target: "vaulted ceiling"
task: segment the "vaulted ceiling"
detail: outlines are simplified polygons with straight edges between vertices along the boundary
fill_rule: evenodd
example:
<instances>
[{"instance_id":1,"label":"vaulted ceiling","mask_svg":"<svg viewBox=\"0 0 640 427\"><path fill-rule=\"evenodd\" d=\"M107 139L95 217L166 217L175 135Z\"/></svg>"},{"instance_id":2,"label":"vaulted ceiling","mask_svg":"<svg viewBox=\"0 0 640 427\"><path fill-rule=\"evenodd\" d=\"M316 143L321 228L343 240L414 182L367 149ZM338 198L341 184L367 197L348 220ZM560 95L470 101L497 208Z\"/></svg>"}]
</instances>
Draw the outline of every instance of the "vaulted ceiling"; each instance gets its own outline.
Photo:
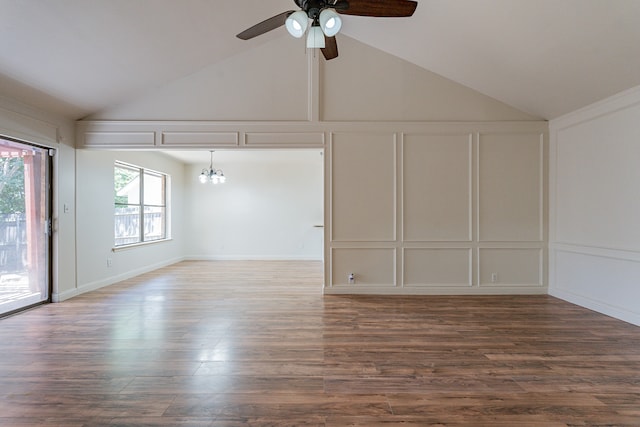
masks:
<instances>
[{"instance_id":1,"label":"vaulted ceiling","mask_svg":"<svg viewBox=\"0 0 640 427\"><path fill-rule=\"evenodd\" d=\"M418 9L412 18L384 19L345 16L342 34L382 50L538 117L551 119L640 84L640 0L418 0ZM245 50L258 48L261 44L287 33L284 27L249 41L238 40L235 34L260 21L283 11L295 9L293 0L0 0L0 94L74 119L78 119L153 90Z\"/></svg>"}]
</instances>

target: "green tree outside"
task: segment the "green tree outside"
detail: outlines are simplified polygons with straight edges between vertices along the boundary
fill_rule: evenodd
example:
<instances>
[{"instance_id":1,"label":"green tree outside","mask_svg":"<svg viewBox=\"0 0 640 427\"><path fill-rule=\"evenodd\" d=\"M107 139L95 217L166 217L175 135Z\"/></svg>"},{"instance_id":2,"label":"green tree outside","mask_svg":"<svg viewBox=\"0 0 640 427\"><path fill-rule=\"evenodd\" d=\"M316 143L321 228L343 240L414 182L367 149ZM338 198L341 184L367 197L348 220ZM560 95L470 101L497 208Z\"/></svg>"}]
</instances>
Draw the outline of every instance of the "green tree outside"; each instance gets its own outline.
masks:
<instances>
[{"instance_id":1,"label":"green tree outside","mask_svg":"<svg viewBox=\"0 0 640 427\"><path fill-rule=\"evenodd\" d=\"M25 199L24 176L24 160L20 157L10 157L8 158L0 158L0 214L4 214L25 213Z\"/></svg>"},{"instance_id":2,"label":"green tree outside","mask_svg":"<svg viewBox=\"0 0 640 427\"><path fill-rule=\"evenodd\" d=\"M127 168L123 167L117 166L114 169L114 196L115 204L118 205L122 204L125 205L129 203L127 196L118 196L118 192L126 186L132 181L139 176L139 170Z\"/></svg>"}]
</instances>

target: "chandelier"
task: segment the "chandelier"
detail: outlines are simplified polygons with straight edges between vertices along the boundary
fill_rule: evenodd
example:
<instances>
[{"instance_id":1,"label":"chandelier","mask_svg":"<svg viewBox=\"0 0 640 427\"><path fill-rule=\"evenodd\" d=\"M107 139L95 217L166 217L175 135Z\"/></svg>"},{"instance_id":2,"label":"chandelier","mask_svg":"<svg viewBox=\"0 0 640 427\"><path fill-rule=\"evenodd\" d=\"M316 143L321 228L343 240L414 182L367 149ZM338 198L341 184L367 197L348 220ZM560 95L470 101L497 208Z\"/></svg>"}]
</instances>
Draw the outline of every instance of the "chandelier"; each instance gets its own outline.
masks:
<instances>
[{"instance_id":1,"label":"chandelier","mask_svg":"<svg viewBox=\"0 0 640 427\"><path fill-rule=\"evenodd\" d=\"M202 184L209 182L215 184L221 183L225 183L226 179L221 169L213 169L213 155L214 151L210 151L210 165L208 169L204 168L199 176L199 180Z\"/></svg>"}]
</instances>

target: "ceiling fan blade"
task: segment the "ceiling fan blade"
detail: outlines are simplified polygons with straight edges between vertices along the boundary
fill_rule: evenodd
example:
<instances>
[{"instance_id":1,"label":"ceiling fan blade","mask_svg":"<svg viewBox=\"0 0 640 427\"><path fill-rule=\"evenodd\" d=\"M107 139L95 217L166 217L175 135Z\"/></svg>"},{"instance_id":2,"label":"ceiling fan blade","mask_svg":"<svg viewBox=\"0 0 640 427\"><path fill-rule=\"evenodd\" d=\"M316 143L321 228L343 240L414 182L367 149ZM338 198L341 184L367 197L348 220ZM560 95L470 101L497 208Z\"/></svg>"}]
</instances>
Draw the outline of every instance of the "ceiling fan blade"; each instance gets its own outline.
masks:
<instances>
[{"instance_id":1,"label":"ceiling fan blade","mask_svg":"<svg viewBox=\"0 0 640 427\"><path fill-rule=\"evenodd\" d=\"M410 0L348 0L349 7L345 9L336 7L336 11L342 14L349 15L377 17L407 17L412 16L417 6L417 2Z\"/></svg>"},{"instance_id":2,"label":"ceiling fan blade","mask_svg":"<svg viewBox=\"0 0 640 427\"><path fill-rule=\"evenodd\" d=\"M294 12L293 9L274 16L259 23L247 29L240 33L235 36L243 40L248 40L255 37L263 34L284 25L288 16Z\"/></svg>"},{"instance_id":3,"label":"ceiling fan blade","mask_svg":"<svg viewBox=\"0 0 640 427\"><path fill-rule=\"evenodd\" d=\"M322 53L326 60L330 60L338 57L338 51L337 42L335 36L331 37L327 37L325 34L325 48L321 49Z\"/></svg>"}]
</instances>

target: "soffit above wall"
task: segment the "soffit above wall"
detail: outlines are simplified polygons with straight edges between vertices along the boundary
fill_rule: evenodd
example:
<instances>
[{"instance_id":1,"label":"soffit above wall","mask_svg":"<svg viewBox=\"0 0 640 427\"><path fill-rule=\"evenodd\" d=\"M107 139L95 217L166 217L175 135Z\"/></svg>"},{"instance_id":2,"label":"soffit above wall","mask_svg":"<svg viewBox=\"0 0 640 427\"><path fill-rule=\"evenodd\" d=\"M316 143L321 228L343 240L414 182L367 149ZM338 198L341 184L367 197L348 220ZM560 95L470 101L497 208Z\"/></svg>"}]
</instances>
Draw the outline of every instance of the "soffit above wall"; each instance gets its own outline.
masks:
<instances>
[{"instance_id":1,"label":"soffit above wall","mask_svg":"<svg viewBox=\"0 0 640 427\"><path fill-rule=\"evenodd\" d=\"M269 164L288 163L309 163L323 160L323 150L315 149L297 149L293 150L275 149L268 150L215 150L213 158L215 167L224 164L253 163ZM208 166L210 161L210 152L199 150L165 150L165 154L186 164L200 165L204 168Z\"/></svg>"}]
</instances>

